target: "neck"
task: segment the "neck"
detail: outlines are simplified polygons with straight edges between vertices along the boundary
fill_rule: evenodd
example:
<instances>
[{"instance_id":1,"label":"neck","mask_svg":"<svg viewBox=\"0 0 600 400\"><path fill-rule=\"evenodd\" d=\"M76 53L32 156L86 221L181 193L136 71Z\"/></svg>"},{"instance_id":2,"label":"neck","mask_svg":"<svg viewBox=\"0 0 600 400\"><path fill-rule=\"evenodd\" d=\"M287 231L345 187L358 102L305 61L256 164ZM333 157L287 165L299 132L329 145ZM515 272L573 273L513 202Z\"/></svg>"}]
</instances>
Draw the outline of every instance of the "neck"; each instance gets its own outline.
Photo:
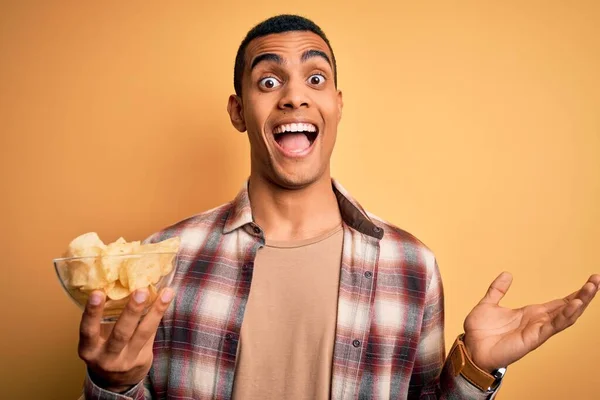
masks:
<instances>
[{"instance_id":1,"label":"neck","mask_svg":"<svg viewBox=\"0 0 600 400\"><path fill-rule=\"evenodd\" d=\"M256 223L262 228L267 240L280 241L291 241L308 239L323 234L339 225L342 221L336 197L332 187L331 178L326 174L323 178L301 189L285 189L261 177L251 175L249 181L249 196L251 200L253 216Z\"/></svg>"}]
</instances>

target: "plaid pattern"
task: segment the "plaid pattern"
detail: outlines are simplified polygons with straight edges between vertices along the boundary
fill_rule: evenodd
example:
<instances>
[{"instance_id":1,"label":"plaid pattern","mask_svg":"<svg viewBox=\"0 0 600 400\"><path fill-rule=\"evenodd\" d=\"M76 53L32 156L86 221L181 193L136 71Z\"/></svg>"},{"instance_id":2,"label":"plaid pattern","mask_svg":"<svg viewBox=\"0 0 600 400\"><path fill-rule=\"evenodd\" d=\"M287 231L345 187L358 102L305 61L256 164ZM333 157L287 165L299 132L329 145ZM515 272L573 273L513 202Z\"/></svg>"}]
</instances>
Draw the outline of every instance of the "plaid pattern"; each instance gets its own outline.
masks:
<instances>
[{"instance_id":1,"label":"plaid pattern","mask_svg":"<svg viewBox=\"0 0 600 400\"><path fill-rule=\"evenodd\" d=\"M337 181L332 180L344 222L344 236L331 388L331 398L343 400L360 399L490 399L494 395L481 392L461 377L453 373L451 363L445 363L443 293L439 271L433 253L416 238L366 212ZM154 362L146 380L122 395L107 392L99 388L87 376L84 385L84 398L105 400L146 399L231 399L237 350L244 311L251 286L254 257L264 242L263 232L253 221L246 185L232 202L177 223L151 236L147 241L154 242L178 235L182 241L174 286L177 290L175 299L163 318L154 343Z\"/></svg>"}]
</instances>

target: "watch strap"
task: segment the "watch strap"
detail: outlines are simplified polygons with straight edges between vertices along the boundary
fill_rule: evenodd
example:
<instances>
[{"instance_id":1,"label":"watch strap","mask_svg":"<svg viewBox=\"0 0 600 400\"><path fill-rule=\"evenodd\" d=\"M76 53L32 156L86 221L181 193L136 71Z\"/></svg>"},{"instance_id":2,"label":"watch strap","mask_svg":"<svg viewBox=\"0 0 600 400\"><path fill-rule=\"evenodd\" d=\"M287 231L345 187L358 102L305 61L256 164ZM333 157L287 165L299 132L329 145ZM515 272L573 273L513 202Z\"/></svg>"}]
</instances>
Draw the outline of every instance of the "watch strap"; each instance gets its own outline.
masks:
<instances>
[{"instance_id":1,"label":"watch strap","mask_svg":"<svg viewBox=\"0 0 600 400\"><path fill-rule=\"evenodd\" d=\"M497 381L497 378L489 373L479 368L469 357L462 339L465 334L461 334L456 340L451 349L449 354L449 358L454 370L455 375L461 375L468 381L482 391L488 391L494 387Z\"/></svg>"}]
</instances>

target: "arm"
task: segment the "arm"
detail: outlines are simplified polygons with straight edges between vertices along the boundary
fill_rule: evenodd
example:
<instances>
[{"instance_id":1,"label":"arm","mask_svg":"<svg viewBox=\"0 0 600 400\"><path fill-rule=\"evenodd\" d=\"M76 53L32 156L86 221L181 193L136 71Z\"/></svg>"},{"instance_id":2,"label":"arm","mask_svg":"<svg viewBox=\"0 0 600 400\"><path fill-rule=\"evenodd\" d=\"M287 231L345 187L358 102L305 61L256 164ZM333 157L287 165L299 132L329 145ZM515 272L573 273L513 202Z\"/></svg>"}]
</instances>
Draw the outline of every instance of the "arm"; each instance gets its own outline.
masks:
<instances>
[{"instance_id":1,"label":"arm","mask_svg":"<svg viewBox=\"0 0 600 400\"><path fill-rule=\"evenodd\" d=\"M437 264L433 261L434 267L430 269L420 338L417 348L417 354L409 386L408 400L476 400L491 399L494 392L484 392L475 387L460 375L456 375L450 360L445 358L444 328L444 293L440 274Z\"/></svg>"},{"instance_id":2,"label":"arm","mask_svg":"<svg viewBox=\"0 0 600 400\"><path fill-rule=\"evenodd\" d=\"M488 374L498 368L506 367L520 359L546 342L549 338L573 325L582 314L600 289L600 274L592 275L580 289L563 298L556 299L542 304L530 305L516 309L511 309L500 306L500 302L512 284L512 275L506 272L499 275L492 283L484 296L468 315L464 323L464 350L466 355L479 370ZM442 365L443 355L443 291L439 271L435 263L428 288L422 330L415 367L410 389L411 399L442 399L446 400L461 399L487 399L495 397L495 393L486 393L480 390L457 374L451 361L447 360Z\"/></svg>"},{"instance_id":3,"label":"arm","mask_svg":"<svg viewBox=\"0 0 600 400\"><path fill-rule=\"evenodd\" d=\"M140 316L147 301L137 304L133 295L117 322L113 325L99 325L105 298L104 294L100 292L95 293L100 297L100 302L96 305L88 303L82 317L80 332L79 355L88 364L81 399L108 400L152 400L154 391L150 370L157 356L153 348L155 340L160 341L164 335L160 328L164 328L161 321L174 296L173 290L169 288L162 290L145 317ZM144 239L143 244L153 243L161 239L161 232ZM147 290L142 290L135 293L143 293L147 298Z\"/></svg>"},{"instance_id":4,"label":"arm","mask_svg":"<svg viewBox=\"0 0 600 400\"><path fill-rule=\"evenodd\" d=\"M165 311L174 296L171 288L163 289L144 318L140 320L147 296L147 290L138 290L130 300L125 309L115 324L100 324L105 300L104 293L99 291L92 294L83 314L80 329L79 356L87 363L87 371L84 387L84 399L109 400L151 400L151 383L148 376L153 360L153 346L158 326Z\"/></svg>"}]
</instances>

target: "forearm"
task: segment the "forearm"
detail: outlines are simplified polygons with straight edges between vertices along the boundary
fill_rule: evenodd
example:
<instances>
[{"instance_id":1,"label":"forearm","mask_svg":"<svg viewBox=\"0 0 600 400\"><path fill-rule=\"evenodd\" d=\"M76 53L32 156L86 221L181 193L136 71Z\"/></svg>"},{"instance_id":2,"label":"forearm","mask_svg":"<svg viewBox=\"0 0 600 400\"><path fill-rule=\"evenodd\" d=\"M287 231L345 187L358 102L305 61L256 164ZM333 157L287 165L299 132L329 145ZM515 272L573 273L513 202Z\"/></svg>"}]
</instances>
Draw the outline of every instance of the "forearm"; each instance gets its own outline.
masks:
<instances>
[{"instance_id":1,"label":"forearm","mask_svg":"<svg viewBox=\"0 0 600 400\"><path fill-rule=\"evenodd\" d=\"M459 373L463 363L466 359L466 354L453 352L453 350L464 350L459 347L453 346L448 357L446 358L444 332L444 297L442 281L436 261L431 261L432 267L429 272L429 279L418 346L409 387L408 400L486 400L494 398L495 392L489 392L486 387L484 391L475 386Z\"/></svg>"},{"instance_id":2,"label":"forearm","mask_svg":"<svg viewBox=\"0 0 600 400\"><path fill-rule=\"evenodd\" d=\"M457 373L450 359L447 359L443 366L439 376L431 380L421 387L412 387L409 391L408 400L489 400L494 398L498 389L494 391L483 391L476 387L468 381L461 375Z\"/></svg>"}]
</instances>

